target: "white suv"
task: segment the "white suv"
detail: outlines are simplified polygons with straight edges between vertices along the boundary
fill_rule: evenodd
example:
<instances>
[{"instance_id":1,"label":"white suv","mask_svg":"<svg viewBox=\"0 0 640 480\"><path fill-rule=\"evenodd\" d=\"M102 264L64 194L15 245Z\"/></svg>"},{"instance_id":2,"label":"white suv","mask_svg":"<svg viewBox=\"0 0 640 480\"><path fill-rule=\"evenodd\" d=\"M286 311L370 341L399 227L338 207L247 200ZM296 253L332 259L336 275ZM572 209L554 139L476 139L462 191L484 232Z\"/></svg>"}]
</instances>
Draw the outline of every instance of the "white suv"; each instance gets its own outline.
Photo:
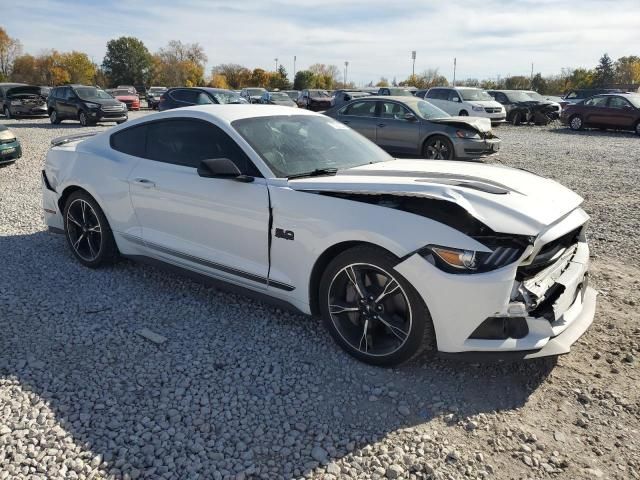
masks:
<instances>
[{"instance_id":1,"label":"white suv","mask_svg":"<svg viewBox=\"0 0 640 480\"><path fill-rule=\"evenodd\" d=\"M451 115L458 116L473 116L489 118L492 124L496 124L505 122L506 112L503 106L497 102L483 89L467 87L436 87L428 90L424 98L428 101Z\"/></svg>"}]
</instances>

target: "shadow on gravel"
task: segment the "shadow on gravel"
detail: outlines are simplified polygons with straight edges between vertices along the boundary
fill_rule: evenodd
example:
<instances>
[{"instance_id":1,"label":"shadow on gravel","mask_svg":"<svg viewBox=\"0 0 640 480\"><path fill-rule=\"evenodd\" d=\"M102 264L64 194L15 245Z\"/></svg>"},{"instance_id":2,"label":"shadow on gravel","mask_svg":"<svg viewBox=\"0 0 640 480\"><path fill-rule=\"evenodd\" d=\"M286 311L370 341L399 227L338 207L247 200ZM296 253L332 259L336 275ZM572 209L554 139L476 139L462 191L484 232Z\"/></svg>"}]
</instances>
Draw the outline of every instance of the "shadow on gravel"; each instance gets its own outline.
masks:
<instances>
[{"instance_id":1,"label":"shadow on gravel","mask_svg":"<svg viewBox=\"0 0 640 480\"><path fill-rule=\"evenodd\" d=\"M631 138L637 136L634 132L626 130L608 130L592 129L588 129L577 131L572 130L569 128L558 128L554 129L550 129L549 131L556 134L561 134L571 136L585 136L616 137Z\"/></svg>"},{"instance_id":2,"label":"shadow on gravel","mask_svg":"<svg viewBox=\"0 0 640 480\"><path fill-rule=\"evenodd\" d=\"M479 365L424 358L398 369L380 369L356 362L336 347L318 321L220 291L148 267L124 261L111 268L89 270L74 261L61 236L40 232L32 234L0 237L0 253L4 251L0 289L0 405L12 414L5 421L13 436L26 429L36 457L49 478L68 478L68 469L83 477L98 469L120 478L219 478L245 475L249 478L292 478L378 441L401 428L412 427L453 428L468 415L520 408L553 369L554 361ZM145 326L168 339L158 346L134 333ZM56 448L74 460L64 463L40 451ZM28 441L14 439L9 444Z\"/></svg>"}]
</instances>

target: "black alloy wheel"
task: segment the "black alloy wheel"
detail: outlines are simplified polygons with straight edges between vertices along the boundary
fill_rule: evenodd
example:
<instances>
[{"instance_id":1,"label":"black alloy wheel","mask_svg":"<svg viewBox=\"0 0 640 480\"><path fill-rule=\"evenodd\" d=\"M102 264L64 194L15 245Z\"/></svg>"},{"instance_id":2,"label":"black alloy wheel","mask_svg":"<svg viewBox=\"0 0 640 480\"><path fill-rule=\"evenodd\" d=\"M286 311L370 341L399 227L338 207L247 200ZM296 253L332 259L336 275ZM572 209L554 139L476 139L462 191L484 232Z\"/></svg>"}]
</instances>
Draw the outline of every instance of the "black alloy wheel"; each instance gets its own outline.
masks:
<instances>
[{"instance_id":1,"label":"black alloy wheel","mask_svg":"<svg viewBox=\"0 0 640 480\"><path fill-rule=\"evenodd\" d=\"M340 346L356 358L375 365L394 365L414 357L426 348L433 349L435 345L435 337L430 317L425 305L415 290L393 267L397 259L385 251L372 247L356 247L339 255L329 266L323 277L320 290L322 311L325 324ZM367 261L357 260L367 258Z\"/></svg>"},{"instance_id":2,"label":"black alloy wheel","mask_svg":"<svg viewBox=\"0 0 640 480\"><path fill-rule=\"evenodd\" d=\"M435 136L428 139L425 144L423 150L423 155L426 159L443 160L452 160L454 157L454 149L452 143L446 138L442 136Z\"/></svg>"}]
</instances>

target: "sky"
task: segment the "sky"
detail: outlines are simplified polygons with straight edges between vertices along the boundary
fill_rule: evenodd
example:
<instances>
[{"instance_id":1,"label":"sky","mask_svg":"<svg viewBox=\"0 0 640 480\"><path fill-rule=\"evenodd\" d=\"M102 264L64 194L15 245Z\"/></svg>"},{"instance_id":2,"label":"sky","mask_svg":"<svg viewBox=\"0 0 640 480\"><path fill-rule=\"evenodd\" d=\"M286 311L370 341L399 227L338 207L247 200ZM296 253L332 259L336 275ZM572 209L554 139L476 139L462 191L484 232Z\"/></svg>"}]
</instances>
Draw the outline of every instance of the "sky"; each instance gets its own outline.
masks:
<instances>
[{"instance_id":1,"label":"sky","mask_svg":"<svg viewBox=\"0 0 640 480\"><path fill-rule=\"evenodd\" d=\"M530 75L532 62L535 73L556 74L564 67L594 67L604 51L614 59L626 55L640 55L640 0L576 0L572 1L540 0L429 1L411 0L174 0L136 1L28 0L28 7L14 0L0 0L3 11L0 23L11 36L21 41L26 53L37 54L46 49L85 51L96 63L101 63L108 40L122 36L134 36L142 40L152 53L175 39L187 43L199 42L209 58L207 69L220 63L237 63L252 68L275 69L275 57L292 74L296 55L296 72L315 63L336 64L343 73L345 60L349 62L347 79L361 85L382 78L402 80L412 73L411 51L416 50L415 73L434 68L451 80L453 73L453 58L457 58L457 79L505 77L511 75Z\"/></svg>"}]
</instances>

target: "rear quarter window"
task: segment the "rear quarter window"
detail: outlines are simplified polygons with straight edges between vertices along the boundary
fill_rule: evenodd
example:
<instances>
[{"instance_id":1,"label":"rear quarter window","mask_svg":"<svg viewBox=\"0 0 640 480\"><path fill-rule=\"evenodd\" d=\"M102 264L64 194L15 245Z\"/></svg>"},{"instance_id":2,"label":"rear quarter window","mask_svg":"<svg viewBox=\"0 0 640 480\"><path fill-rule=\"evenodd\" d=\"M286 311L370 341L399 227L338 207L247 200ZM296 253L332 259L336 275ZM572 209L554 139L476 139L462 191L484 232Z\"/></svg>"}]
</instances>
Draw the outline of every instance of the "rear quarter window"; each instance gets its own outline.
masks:
<instances>
[{"instance_id":1,"label":"rear quarter window","mask_svg":"<svg viewBox=\"0 0 640 480\"><path fill-rule=\"evenodd\" d=\"M138 157L145 157L147 125L141 125L139 126L131 127L117 132L111 135L110 140L111 148L122 153Z\"/></svg>"}]
</instances>

